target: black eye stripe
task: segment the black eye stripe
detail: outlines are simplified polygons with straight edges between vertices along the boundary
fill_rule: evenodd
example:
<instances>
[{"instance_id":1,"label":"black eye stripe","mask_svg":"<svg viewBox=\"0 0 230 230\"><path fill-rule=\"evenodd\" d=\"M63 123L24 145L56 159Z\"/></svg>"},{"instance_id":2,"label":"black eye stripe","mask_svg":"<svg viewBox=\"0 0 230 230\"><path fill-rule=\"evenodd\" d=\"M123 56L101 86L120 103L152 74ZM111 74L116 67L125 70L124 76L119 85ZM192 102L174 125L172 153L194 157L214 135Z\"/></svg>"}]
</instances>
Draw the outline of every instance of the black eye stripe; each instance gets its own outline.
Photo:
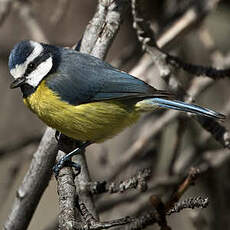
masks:
<instances>
[{"instance_id":1,"label":"black eye stripe","mask_svg":"<svg viewBox=\"0 0 230 230\"><path fill-rule=\"evenodd\" d=\"M26 73L27 71L28 75L30 73L37 67L34 62L30 62L27 67Z\"/></svg>"},{"instance_id":2,"label":"black eye stripe","mask_svg":"<svg viewBox=\"0 0 230 230\"><path fill-rule=\"evenodd\" d=\"M27 76L37 68L37 66L38 66L43 62L47 60L51 55L50 53L41 53L41 54L28 64L27 68L25 72L24 76Z\"/></svg>"}]
</instances>

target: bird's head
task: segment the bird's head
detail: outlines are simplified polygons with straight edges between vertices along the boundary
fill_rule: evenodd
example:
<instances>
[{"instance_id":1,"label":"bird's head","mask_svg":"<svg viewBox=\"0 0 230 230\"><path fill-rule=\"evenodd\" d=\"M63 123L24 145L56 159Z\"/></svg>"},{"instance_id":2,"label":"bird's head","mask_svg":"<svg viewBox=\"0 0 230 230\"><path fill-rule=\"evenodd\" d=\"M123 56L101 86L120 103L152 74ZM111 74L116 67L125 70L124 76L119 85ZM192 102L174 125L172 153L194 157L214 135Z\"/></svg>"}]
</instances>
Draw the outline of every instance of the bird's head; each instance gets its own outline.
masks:
<instances>
[{"instance_id":1,"label":"bird's head","mask_svg":"<svg viewBox=\"0 0 230 230\"><path fill-rule=\"evenodd\" d=\"M28 85L30 87L35 89L43 79L51 70L53 66L53 56L51 50L49 50L49 46L44 44L31 41L23 41L15 45L15 46L11 52L9 58L9 64L8 62L10 73L14 79L9 88L15 88L20 87L24 85Z\"/></svg>"}]
</instances>

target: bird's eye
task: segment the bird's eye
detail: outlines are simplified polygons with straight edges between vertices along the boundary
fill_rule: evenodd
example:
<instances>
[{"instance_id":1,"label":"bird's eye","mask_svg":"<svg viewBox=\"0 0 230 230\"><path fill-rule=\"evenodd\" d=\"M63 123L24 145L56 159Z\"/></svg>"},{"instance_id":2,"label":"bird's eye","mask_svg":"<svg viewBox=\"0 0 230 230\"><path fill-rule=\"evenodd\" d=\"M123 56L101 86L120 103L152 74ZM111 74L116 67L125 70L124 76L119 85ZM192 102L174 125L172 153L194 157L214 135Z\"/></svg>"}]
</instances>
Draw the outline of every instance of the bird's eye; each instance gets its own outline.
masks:
<instances>
[{"instance_id":1,"label":"bird's eye","mask_svg":"<svg viewBox=\"0 0 230 230\"><path fill-rule=\"evenodd\" d=\"M30 73L35 67L35 64L32 62L30 63L29 64L27 68L27 69Z\"/></svg>"}]
</instances>

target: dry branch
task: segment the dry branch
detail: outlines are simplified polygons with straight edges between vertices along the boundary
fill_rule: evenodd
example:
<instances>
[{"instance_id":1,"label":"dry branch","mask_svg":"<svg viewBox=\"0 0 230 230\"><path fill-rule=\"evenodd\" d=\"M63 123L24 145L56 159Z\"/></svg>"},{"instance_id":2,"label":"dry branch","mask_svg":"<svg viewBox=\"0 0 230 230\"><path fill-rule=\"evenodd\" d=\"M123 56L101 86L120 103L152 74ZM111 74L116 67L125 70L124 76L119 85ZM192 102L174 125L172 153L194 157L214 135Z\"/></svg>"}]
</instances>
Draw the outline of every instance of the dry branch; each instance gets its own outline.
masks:
<instances>
[{"instance_id":1,"label":"dry branch","mask_svg":"<svg viewBox=\"0 0 230 230\"><path fill-rule=\"evenodd\" d=\"M4 229L9 230L19 230L27 228L33 215L39 201L43 193L49 182L52 175L52 167L54 164L57 152L57 146L54 139L54 131L50 128L46 130L38 149L35 153L32 160L30 167L21 185L17 191L16 198L12 207L12 210L4 226Z\"/></svg>"},{"instance_id":2,"label":"dry branch","mask_svg":"<svg viewBox=\"0 0 230 230\"><path fill-rule=\"evenodd\" d=\"M76 221L76 214L75 210L76 202L76 190L74 182L74 176L73 171L71 167L64 167L60 172L57 181L57 189L59 201L59 210L60 208L59 217L59 228L62 229L73 229L74 226ZM59 151L56 159L59 160L64 156L65 156L65 152Z\"/></svg>"},{"instance_id":3,"label":"dry branch","mask_svg":"<svg viewBox=\"0 0 230 230\"><path fill-rule=\"evenodd\" d=\"M200 208L206 208L208 205L208 198L203 198L199 196L197 197L190 198L180 201L174 205L174 207L170 209L167 213L167 215L171 215L171 214L180 212L181 210L189 208L189 209Z\"/></svg>"},{"instance_id":4,"label":"dry branch","mask_svg":"<svg viewBox=\"0 0 230 230\"><path fill-rule=\"evenodd\" d=\"M122 193L128 190L134 189L138 189L139 191L143 192L147 190L147 181L150 177L151 171L150 169L142 169L137 172L137 174L123 181L121 181L117 183L115 182L109 183L105 181L101 182L96 181L94 182L89 182L89 183L85 185L88 191L92 194L111 193Z\"/></svg>"}]
</instances>

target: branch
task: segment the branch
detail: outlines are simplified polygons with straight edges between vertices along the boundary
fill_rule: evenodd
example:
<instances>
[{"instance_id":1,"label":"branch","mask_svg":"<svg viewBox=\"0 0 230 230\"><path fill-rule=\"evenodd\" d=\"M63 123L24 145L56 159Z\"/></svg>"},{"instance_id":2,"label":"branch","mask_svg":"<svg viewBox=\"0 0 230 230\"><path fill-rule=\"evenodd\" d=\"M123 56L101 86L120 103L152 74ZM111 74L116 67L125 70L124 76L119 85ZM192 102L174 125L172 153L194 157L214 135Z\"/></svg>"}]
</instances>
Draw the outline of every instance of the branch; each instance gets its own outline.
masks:
<instances>
[{"instance_id":1,"label":"branch","mask_svg":"<svg viewBox=\"0 0 230 230\"><path fill-rule=\"evenodd\" d=\"M194 75L199 76L207 76L215 80L220 79L226 77L230 77L230 69L224 69L222 70L211 67L208 67L186 63L179 58L175 56L169 54L165 52L158 46L156 42L154 33L149 24L143 18L138 10L138 6L139 0L132 0L132 10L134 21L134 25L133 25L137 32L137 36L143 47L151 56L160 66L159 67L163 75L167 76L171 73L170 66L176 68L182 69L187 72ZM182 27L179 31L182 29L204 17L208 12L216 6L219 1L217 0L207 1L207 0L199 4L189 10L193 12L192 16L194 17L189 17L189 24L188 22L184 24L182 22ZM175 32L174 36L177 34Z\"/></svg>"},{"instance_id":2,"label":"branch","mask_svg":"<svg viewBox=\"0 0 230 230\"><path fill-rule=\"evenodd\" d=\"M84 203L80 202L80 204L79 209L80 209L83 216L88 225L80 226L76 226L77 230L85 230L89 229L92 230L96 230L105 228L106 229L117 226L125 225L124 229L130 229L135 230L142 229L155 223L160 223L160 218L157 212L153 211L147 212L142 215L138 217L126 217L114 220L103 222L97 222L92 216L85 206ZM165 230L168 229L168 230L171 228L164 228Z\"/></svg>"},{"instance_id":3,"label":"branch","mask_svg":"<svg viewBox=\"0 0 230 230\"><path fill-rule=\"evenodd\" d=\"M28 226L35 210L40 199L43 193L49 182L52 175L52 167L54 164L57 152L57 146L54 139L54 131L50 128L46 130L38 149L34 155L29 169L25 176L21 185L17 191L17 195L13 205L12 210L4 226L5 230L10 230L12 229L17 230L26 229Z\"/></svg>"},{"instance_id":4,"label":"branch","mask_svg":"<svg viewBox=\"0 0 230 230\"><path fill-rule=\"evenodd\" d=\"M143 19L138 10L137 5L139 2L139 0L132 0L132 10L134 21L134 28L136 29L138 38L141 43L142 43L143 47L151 56L157 63L160 70L162 76L168 78L172 71L171 68L173 66L179 65L177 67L183 68L182 65L189 67L193 66L192 69L197 72L189 71L193 74L198 74L201 69L207 71L206 75L210 77L214 78L213 72L217 78L224 72L229 71L228 69L224 70L215 70L209 68L192 65L184 63L176 57L171 56L163 51L157 46L154 33L149 24ZM196 120L200 123L202 127L211 133L213 137L225 147L229 147L229 136L228 130L216 121L205 117L197 117L196 115ZM201 6L204 11L198 11L201 15L207 12L219 2L214 0L212 1L205 1ZM171 64L170 68L168 64Z\"/></svg>"},{"instance_id":5,"label":"branch","mask_svg":"<svg viewBox=\"0 0 230 230\"><path fill-rule=\"evenodd\" d=\"M79 209L82 216L85 221L86 221L87 225L77 226L76 227L77 230L89 230L87 229L93 230L106 229L117 226L125 225L133 221L133 218L127 217L122 218L114 220L102 222L98 222L88 210L83 202L79 201Z\"/></svg>"},{"instance_id":6,"label":"branch","mask_svg":"<svg viewBox=\"0 0 230 230\"><path fill-rule=\"evenodd\" d=\"M211 78L214 80L218 80L222 78L228 77L229 79L230 75L230 69L217 69L213 67L209 67L187 63L181 60L180 58L167 54L166 61L168 63L176 68L182 69L187 72L194 75L199 76L206 76Z\"/></svg>"},{"instance_id":7,"label":"branch","mask_svg":"<svg viewBox=\"0 0 230 230\"><path fill-rule=\"evenodd\" d=\"M195 168L191 168L187 176L183 181L178 187L165 204L162 202L160 197L155 195L153 195L150 197L150 201L157 212L159 216L158 224L161 226L161 229L170 229L168 225L167 224L166 216L176 205L177 202L178 206L178 211L179 209L179 203L181 202L178 202L187 189L193 184L199 175L199 170ZM194 204L198 202L190 202L190 206L191 206ZM187 206L189 205L187 201Z\"/></svg>"},{"instance_id":8,"label":"branch","mask_svg":"<svg viewBox=\"0 0 230 230\"><path fill-rule=\"evenodd\" d=\"M203 198L199 196L197 197L190 198L177 202L179 203L175 203L173 208L170 209L167 213L167 215L170 215L174 213L179 213L181 210L189 208L191 209L198 208L206 208L208 206L208 202L209 202L207 197L205 198Z\"/></svg>"},{"instance_id":9,"label":"branch","mask_svg":"<svg viewBox=\"0 0 230 230\"><path fill-rule=\"evenodd\" d=\"M199 123L202 127L210 133L212 134L212 137L224 147L228 148L229 150L230 146L230 135L228 129L221 124L214 120L209 118L205 118L197 116L195 116L195 118Z\"/></svg>"},{"instance_id":10,"label":"branch","mask_svg":"<svg viewBox=\"0 0 230 230\"><path fill-rule=\"evenodd\" d=\"M76 203L76 190L74 182L74 178L73 171L71 167L64 167L60 172L57 181L57 189L59 200L59 210L60 208L59 216L58 221L59 219L59 228L62 229L73 229L73 227L76 221L75 205ZM65 152L59 151L56 159L59 160L64 156L65 156Z\"/></svg>"},{"instance_id":11,"label":"branch","mask_svg":"<svg viewBox=\"0 0 230 230\"><path fill-rule=\"evenodd\" d=\"M113 183L115 182L109 183L105 181L101 182L89 182L89 183L85 185L88 191L92 194L111 193L122 193L128 190L135 189L137 189L143 192L147 190L147 181L149 178L151 173L150 169L143 169L138 171L137 175L135 175L126 180L122 181L118 183Z\"/></svg>"},{"instance_id":12,"label":"branch","mask_svg":"<svg viewBox=\"0 0 230 230\"><path fill-rule=\"evenodd\" d=\"M86 224L80 223L82 224L75 224L74 229L79 230L93 230L106 229L120 226L125 225L125 229L129 229L136 230L142 229L155 223L159 220L159 217L156 212L153 211L145 213L142 215L138 217L128 217L130 216L109 221L99 222L95 220L93 216L86 207L84 203L80 201L79 200L79 205L78 207L83 218L86 223ZM54 221L51 226L56 226ZM49 227L46 229L50 229Z\"/></svg>"},{"instance_id":13,"label":"branch","mask_svg":"<svg viewBox=\"0 0 230 230\"><path fill-rule=\"evenodd\" d=\"M182 196L187 190L190 186L194 184L195 180L197 179L200 174L200 170L197 168L191 168L189 171L188 175L185 179L180 185L176 191L176 192L173 193L169 200L166 204L165 206L165 210L166 212L172 208L176 202L180 201L179 200Z\"/></svg>"},{"instance_id":14,"label":"branch","mask_svg":"<svg viewBox=\"0 0 230 230\"><path fill-rule=\"evenodd\" d=\"M104 59L117 33L124 17L130 1L124 0L99 0L99 4L98 4L96 12L93 18L89 23L83 36L81 47L81 52L90 54L99 58Z\"/></svg>"},{"instance_id":15,"label":"branch","mask_svg":"<svg viewBox=\"0 0 230 230\"><path fill-rule=\"evenodd\" d=\"M195 182L196 178L200 175L198 169L191 169L187 177L183 180L178 188L174 194L170 197L169 201L165 204L162 203L159 197L155 196L151 196L151 200L154 206L154 210L147 212L143 214L138 217L128 217L117 219L122 221L125 225L124 229L142 229L157 222L161 227L161 229L170 229L166 221L166 216L182 210L186 208L205 208L208 204L207 198L204 199L200 197L190 198L178 202L178 201L187 189ZM97 229L97 226L102 227L102 228L107 226L102 224L106 223L105 222L99 223L95 220L91 214L86 208L82 202L80 202L80 207L81 213L84 217L85 220L88 224L88 229ZM109 228L114 226L110 223L115 223L120 225L118 221L118 224L116 219L114 222L110 221L106 222ZM79 229L86 229L85 225L78 228ZM175 184L175 182L172 183ZM146 207L146 202L145 205Z\"/></svg>"}]
</instances>

